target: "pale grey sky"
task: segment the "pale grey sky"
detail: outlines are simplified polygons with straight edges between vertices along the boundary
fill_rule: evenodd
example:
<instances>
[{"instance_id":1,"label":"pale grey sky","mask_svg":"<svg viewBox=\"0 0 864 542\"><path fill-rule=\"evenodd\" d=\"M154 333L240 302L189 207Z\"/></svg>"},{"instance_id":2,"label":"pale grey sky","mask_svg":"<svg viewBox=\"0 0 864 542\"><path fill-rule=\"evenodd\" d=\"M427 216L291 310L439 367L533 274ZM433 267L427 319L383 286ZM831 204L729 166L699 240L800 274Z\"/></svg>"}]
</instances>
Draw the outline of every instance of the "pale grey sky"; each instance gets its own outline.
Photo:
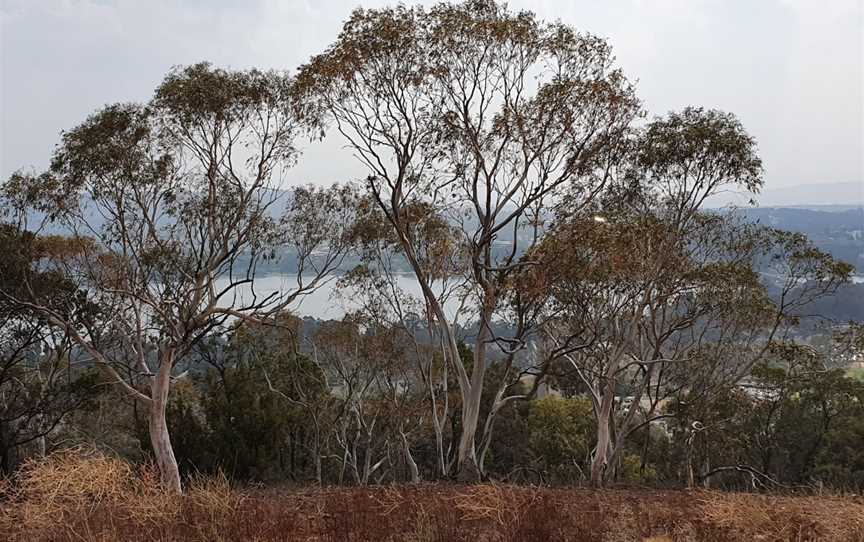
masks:
<instances>
[{"instance_id":1,"label":"pale grey sky","mask_svg":"<svg viewBox=\"0 0 864 542\"><path fill-rule=\"evenodd\" d=\"M864 24L861 0L512 0L509 4L608 38L621 66L636 85L648 111L657 115L692 104L733 111L758 141L765 166L768 190L809 183L864 182ZM146 100L171 66L208 60L222 67L294 69L334 40L344 20L355 6L373 7L394 2L378 0L137 0L0 0L0 177L20 168L44 168L61 129L71 128L104 103ZM328 183L358 176L362 172L335 136L323 144L304 144L306 153L292 175L292 181Z\"/></svg>"}]
</instances>

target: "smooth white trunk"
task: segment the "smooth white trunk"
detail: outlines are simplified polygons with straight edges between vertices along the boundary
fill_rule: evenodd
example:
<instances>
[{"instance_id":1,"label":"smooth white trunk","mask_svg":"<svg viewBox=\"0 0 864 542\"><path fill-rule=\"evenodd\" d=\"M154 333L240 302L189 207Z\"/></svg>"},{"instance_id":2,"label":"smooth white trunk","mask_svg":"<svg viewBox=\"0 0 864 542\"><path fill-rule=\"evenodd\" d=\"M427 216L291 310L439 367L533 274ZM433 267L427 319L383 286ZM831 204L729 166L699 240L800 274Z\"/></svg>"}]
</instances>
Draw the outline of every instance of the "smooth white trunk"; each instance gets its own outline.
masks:
<instances>
[{"instance_id":1,"label":"smooth white trunk","mask_svg":"<svg viewBox=\"0 0 864 542\"><path fill-rule=\"evenodd\" d=\"M152 392L148 418L149 434L156 464L159 470L162 483L167 491L180 494L182 490L179 470L173 450L168 429L166 415L171 370L173 365L173 351L169 350L163 353L159 370L152 383Z\"/></svg>"},{"instance_id":2,"label":"smooth white trunk","mask_svg":"<svg viewBox=\"0 0 864 542\"><path fill-rule=\"evenodd\" d=\"M420 482L419 468L413 457L407 437L404 433L401 433L403 444L405 457L409 470L411 483L416 484Z\"/></svg>"},{"instance_id":3,"label":"smooth white trunk","mask_svg":"<svg viewBox=\"0 0 864 542\"><path fill-rule=\"evenodd\" d=\"M611 445L611 436L610 425L612 408L614 400L614 389L608 385L606 391L602 399L599 412L597 412L597 437L594 456L591 467L591 484L597 487L602 486L604 482L604 476Z\"/></svg>"},{"instance_id":4,"label":"smooth white trunk","mask_svg":"<svg viewBox=\"0 0 864 542\"><path fill-rule=\"evenodd\" d=\"M475 438L479 416L479 401L473 401L473 394L469 394L469 401L463 405L463 413L462 426L458 449L458 478L459 482L472 483L480 482L481 474L476 454Z\"/></svg>"}]
</instances>

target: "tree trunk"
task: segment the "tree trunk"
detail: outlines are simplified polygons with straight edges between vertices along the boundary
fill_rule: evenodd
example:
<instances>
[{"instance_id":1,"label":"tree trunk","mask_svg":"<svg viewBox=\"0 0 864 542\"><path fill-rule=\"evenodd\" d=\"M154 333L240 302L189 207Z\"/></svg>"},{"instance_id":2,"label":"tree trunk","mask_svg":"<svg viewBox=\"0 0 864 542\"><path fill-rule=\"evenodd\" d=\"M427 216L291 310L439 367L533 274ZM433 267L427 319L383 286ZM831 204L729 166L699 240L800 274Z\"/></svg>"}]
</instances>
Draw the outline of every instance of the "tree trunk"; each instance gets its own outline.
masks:
<instances>
[{"instance_id":1,"label":"tree trunk","mask_svg":"<svg viewBox=\"0 0 864 542\"><path fill-rule=\"evenodd\" d=\"M5 474L10 474L12 470L12 454L14 445L13 442L7 442L5 427L7 422L0 421L0 473Z\"/></svg>"},{"instance_id":2,"label":"tree trunk","mask_svg":"<svg viewBox=\"0 0 864 542\"><path fill-rule=\"evenodd\" d=\"M607 385L606 391L602 399L600 410L597 414L597 438L594 456L591 467L591 484L596 487L601 487L604 482L604 475L611 443L610 420L612 408L614 400L614 390L611 385Z\"/></svg>"},{"instance_id":3,"label":"tree trunk","mask_svg":"<svg viewBox=\"0 0 864 542\"><path fill-rule=\"evenodd\" d=\"M447 363L445 362L442 367L443 405L443 412L440 418L439 417L435 387L433 381L433 371L430 363L427 380L429 396L431 401L431 416L436 444L436 458L438 465L439 476L443 478L447 476L448 470L445 454L442 420L446 420L449 412L449 401L447 381L448 376L447 369Z\"/></svg>"},{"instance_id":4,"label":"tree trunk","mask_svg":"<svg viewBox=\"0 0 864 542\"><path fill-rule=\"evenodd\" d=\"M177 494L182 492L179 470L173 450L167 426L166 411L170 381L170 375L173 362L173 350L168 350L163 355L158 373L152 382L152 392L148 420L149 434L156 463L159 470L162 483L167 491Z\"/></svg>"},{"instance_id":5,"label":"tree trunk","mask_svg":"<svg viewBox=\"0 0 864 542\"><path fill-rule=\"evenodd\" d=\"M413 457L407 437L404 432L400 432L402 437L405 457L409 470L411 483L416 484L420 482L419 468Z\"/></svg>"},{"instance_id":6,"label":"tree trunk","mask_svg":"<svg viewBox=\"0 0 864 542\"><path fill-rule=\"evenodd\" d=\"M436 447L436 458L438 465L439 475L442 477L446 477L448 472L447 465L445 458L445 452L443 434L443 430L437 417L437 413L433 412L433 426L435 435Z\"/></svg>"},{"instance_id":7,"label":"tree trunk","mask_svg":"<svg viewBox=\"0 0 864 542\"><path fill-rule=\"evenodd\" d=\"M498 413L505 404L503 397L506 388L506 384L503 379L497 392L490 411L487 416L483 432L481 436L481 445L479 461L479 467L482 476L485 476L485 458L488 450L491 445L494 423Z\"/></svg>"},{"instance_id":8,"label":"tree trunk","mask_svg":"<svg viewBox=\"0 0 864 542\"><path fill-rule=\"evenodd\" d=\"M458 481L465 483L477 483L482 479L476 452L475 439L479 417L480 403L480 389L472 387L463 400L462 424L458 450Z\"/></svg>"},{"instance_id":9,"label":"tree trunk","mask_svg":"<svg viewBox=\"0 0 864 542\"><path fill-rule=\"evenodd\" d=\"M476 436L480 413L485 370L485 349L488 336L488 328L482 324L474 348L474 357L470 385L461 387L463 407L462 412L462 424L458 450L458 481L465 483L477 483L481 481L482 475L476 449Z\"/></svg>"},{"instance_id":10,"label":"tree trunk","mask_svg":"<svg viewBox=\"0 0 864 542\"><path fill-rule=\"evenodd\" d=\"M459 444L459 464L458 481L468 483L476 483L481 481L482 473L476 451L476 436L480 414L486 367L486 349L488 341L492 338L492 332L489 327L494 309L494 305L490 300L494 299L493 292L486 290L485 295L486 300L480 320L480 327L474 347L473 364L469 385L461 388L463 399L463 410L462 431Z\"/></svg>"},{"instance_id":11,"label":"tree trunk","mask_svg":"<svg viewBox=\"0 0 864 542\"><path fill-rule=\"evenodd\" d=\"M464 448L460 440L460 456L457 479L460 483L473 484L481 482L481 475L474 447L473 440L470 444L466 444Z\"/></svg>"},{"instance_id":12,"label":"tree trunk","mask_svg":"<svg viewBox=\"0 0 864 542\"><path fill-rule=\"evenodd\" d=\"M318 486L322 486L322 459L321 454L320 431L316 418L315 423L315 432L314 446L315 480Z\"/></svg>"},{"instance_id":13,"label":"tree trunk","mask_svg":"<svg viewBox=\"0 0 864 542\"><path fill-rule=\"evenodd\" d=\"M602 386L603 392L599 402L599 410L595 410L597 426L597 439L594 458L591 467L591 484L596 487L601 487L608 476L607 468L612 462L612 451L613 422L612 413L614 405L616 377L621 366L621 361L625 353L625 348L632 341L642 312L636 310L630 319L626 333L608 360L608 365L605 372ZM635 413L632 409L638 408L638 404L633 404L631 408L631 414Z\"/></svg>"}]
</instances>

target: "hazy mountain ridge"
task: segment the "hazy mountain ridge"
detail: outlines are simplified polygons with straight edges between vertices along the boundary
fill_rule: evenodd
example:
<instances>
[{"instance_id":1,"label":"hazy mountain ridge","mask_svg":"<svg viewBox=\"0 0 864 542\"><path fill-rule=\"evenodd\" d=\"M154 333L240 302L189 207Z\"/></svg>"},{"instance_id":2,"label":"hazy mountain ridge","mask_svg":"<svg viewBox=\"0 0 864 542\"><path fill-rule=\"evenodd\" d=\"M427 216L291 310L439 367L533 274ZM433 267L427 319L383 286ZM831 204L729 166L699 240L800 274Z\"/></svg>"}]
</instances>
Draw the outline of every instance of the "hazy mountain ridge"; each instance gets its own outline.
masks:
<instances>
[{"instance_id":1,"label":"hazy mountain ridge","mask_svg":"<svg viewBox=\"0 0 864 542\"><path fill-rule=\"evenodd\" d=\"M755 208L740 208L735 211L747 221L778 229L803 233L820 249L830 253L836 258L847 262L855 266L859 274L864 270L864 206L843 210L816 210L811 208L791 207L757 207Z\"/></svg>"},{"instance_id":2,"label":"hazy mountain ridge","mask_svg":"<svg viewBox=\"0 0 864 542\"><path fill-rule=\"evenodd\" d=\"M832 207L855 207L864 206L864 181L817 183L775 188L771 187L763 189L761 193L755 196L747 192L725 191L710 197L706 202L705 207L716 208L731 206L745 207L749 205L750 200L754 200L762 207L797 207L801 208Z\"/></svg>"}]
</instances>

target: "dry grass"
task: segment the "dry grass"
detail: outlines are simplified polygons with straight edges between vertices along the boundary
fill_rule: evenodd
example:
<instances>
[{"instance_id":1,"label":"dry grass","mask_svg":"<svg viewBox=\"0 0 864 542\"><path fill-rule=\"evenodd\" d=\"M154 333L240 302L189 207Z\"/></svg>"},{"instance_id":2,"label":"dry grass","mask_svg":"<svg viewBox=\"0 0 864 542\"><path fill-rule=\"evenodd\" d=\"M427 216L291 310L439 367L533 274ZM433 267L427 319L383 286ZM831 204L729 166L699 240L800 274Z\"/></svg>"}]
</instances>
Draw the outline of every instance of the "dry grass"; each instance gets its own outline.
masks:
<instances>
[{"instance_id":1,"label":"dry grass","mask_svg":"<svg viewBox=\"0 0 864 542\"><path fill-rule=\"evenodd\" d=\"M652 542L749 540L774 541L864 541L864 501L859 497L793 497L705 492L627 490L554 490L529 487L493 485L463 486L444 484L366 488L340 488L291 491L232 489L224 476L192 478L183 497L170 496L160 490L152 467L135 468L115 457L77 450L54 455L42 462L27 464L14 484L0 484L0 540L77 540L98 541L121 540L293 541L310 542L386 541L435 542L500 542L562 541L585 542L648 541Z\"/></svg>"},{"instance_id":2,"label":"dry grass","mask_svg":"<svg viewBox=\"0 0 864 542\"><path fill-rule=\"evenodd\" d=\"M763 495L709 493L701 496L704 519L724 529L739 540L864 540L864 500L844 497L829 496L800 498L794 498Z\"/></svg>"},{"instance_id":3,"label":"dry grass","mask_svg":"<svg viewBox=\"0 0 864 542\"><path fill-rule=\"evenodd\" d=\"M54 530L58 526L96 515L104 515L104 510L109 509L118 516L118 520L135 522L144 521L162 522L171 520L176 508L172 498L161 490L157 482L158 478L148 464L137 472L129 463L97 452L75 449L58 453L43 461L31 461L22 467L16 483L7 487L7 502L0 512L0 525L25 526L35 533Z\"/></svg>"}]
</instances>

